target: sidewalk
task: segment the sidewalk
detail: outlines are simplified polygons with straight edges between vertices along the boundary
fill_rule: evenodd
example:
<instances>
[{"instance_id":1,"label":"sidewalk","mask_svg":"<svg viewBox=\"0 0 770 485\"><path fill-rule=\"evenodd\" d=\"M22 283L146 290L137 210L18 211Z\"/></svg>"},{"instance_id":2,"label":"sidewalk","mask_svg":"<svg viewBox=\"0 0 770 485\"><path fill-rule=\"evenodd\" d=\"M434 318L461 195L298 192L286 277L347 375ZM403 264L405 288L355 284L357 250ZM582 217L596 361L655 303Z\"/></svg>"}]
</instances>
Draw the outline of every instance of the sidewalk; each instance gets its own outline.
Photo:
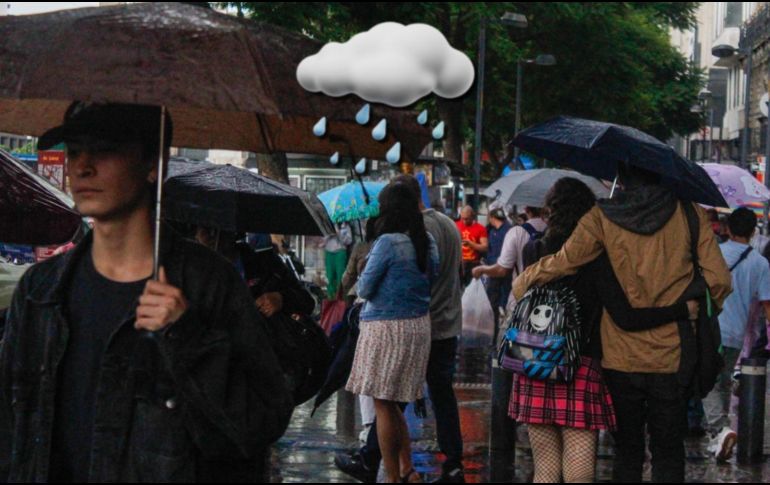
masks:
<instances>
[{"instance_id":1,"label":"sidewalk","mask_svg":"<svg viewBox=\"0 0 770 485\"><path fill-rule=\"evenodd\" d=\"M333 463L334 453L359 446L357 438L360 427L360 418L356 411L354 429L350 429L350 412L344 402L338 407L338 399L334 396L311 417L312 402L297 409L289 429L284 437L273 449L271 482L317 482L350 483L355 481L335 468ZM456 388L459 405L465 449L466 480L470 483L489 482L491 476L508 477L515 483L531 482L533 470L525 427L519 427L514 469L490 463L488 455L490 400L489 374L481 354L467 353L461 357ZM687 482L740 483L770 483L770 460L759 466L737 466L734 459L728 464L718 466L706 452L707 439L687 441ZM435 441L435 428L431 411L425 420L415 417L410 407L406 412L413 441L413 456L417 470L429 481L439 476L441 457ZM609 436L601 435L597 474L598 481L609 482L611 478L612 462L611 440ZM646 479L649 480L649 463L646 470ZM342 421L338 431L338 418Z\"/></svg>"}]
</instances>

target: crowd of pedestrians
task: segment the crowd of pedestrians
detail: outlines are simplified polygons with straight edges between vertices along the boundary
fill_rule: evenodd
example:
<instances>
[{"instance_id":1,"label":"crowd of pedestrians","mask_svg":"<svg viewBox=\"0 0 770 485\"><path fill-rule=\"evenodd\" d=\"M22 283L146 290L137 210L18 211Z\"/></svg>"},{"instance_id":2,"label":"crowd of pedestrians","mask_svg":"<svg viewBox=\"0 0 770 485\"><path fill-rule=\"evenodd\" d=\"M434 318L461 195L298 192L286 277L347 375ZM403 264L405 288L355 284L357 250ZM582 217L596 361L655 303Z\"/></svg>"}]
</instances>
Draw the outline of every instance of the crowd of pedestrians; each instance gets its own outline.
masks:
<instances>
[{"instance_id":1,"label":"crowd of pedestrians","mask_svg":"<svg viewBox=\"0 0 770 485\"><path fill-rule=\"evenodd\" d=\"M598 432L611 432L615 446L613 481L640 482L649 441L654 482L682 482L685 478L685 440L689 423L711 433L713 457L721 462L731 457L737 438L732 401L736 366L742 356L768 355L766 323L770 316L770 265L766 256L767 239L757 236L757 217L748 209L737 209L723 221L666 188L656 174L620 163L617 195L600 201L583 181L560 178L545 197L544 207L527 207L511 219L502 204L490 207L485 228L471 207L462 208L458 222L424 205L421 186L413 176L399 175L380 192L380 215L367 221L362 240L347 256L352 240L348 224L324 241L329 273L328 296L358 307L358 338L345 388L362 398L366 426L364 447L335 456L336 466L361 481L374 482L381 464L388 482L417 482L404 408L428 392L436 421L438 446L445 457L439 482L464 483L463 440L453 382L462 326L462 290L474 279L483 278L494 316L494 342L526 363L513 369L509 416L528 427L537 483L594 481ZM205 227L192 227L187 239L169 227L161 251L161 269L153 280L152 208L154 189L160 178L152 156L160 150L158 108L75 103L59 127L41 138L41 146L65 142L74 198L80 213L95 220L94 229L71 251L31 268L22 279L7 315L0 354L0 478L12 481L150 481L255 480L265 474L266 449L285 431L298 395L287 380L286 360L300 360L275 344L275 321L301 320L314 312L315 302L265 234L255 240ZM717 373L708 377L694 362L709 354L694 354L693 339L716 314L722 343L712 356ZM547 353L536 350L543 340L531 339L523 351L520 338L530 327L546 335ZM556 297L553 304L531 304L544 288Z\"/></svg>"}]
</instances>

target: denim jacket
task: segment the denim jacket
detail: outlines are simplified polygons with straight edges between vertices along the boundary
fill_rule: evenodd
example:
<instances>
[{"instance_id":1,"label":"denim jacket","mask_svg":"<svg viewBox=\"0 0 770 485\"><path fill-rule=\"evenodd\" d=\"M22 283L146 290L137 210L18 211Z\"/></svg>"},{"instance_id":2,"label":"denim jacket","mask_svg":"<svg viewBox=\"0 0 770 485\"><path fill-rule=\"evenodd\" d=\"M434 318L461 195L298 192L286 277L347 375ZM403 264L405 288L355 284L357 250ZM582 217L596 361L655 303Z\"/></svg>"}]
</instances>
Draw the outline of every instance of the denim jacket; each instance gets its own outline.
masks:
<instances>
[{"instance_id":1,"label":"denim jacket","mask_svg":"<svg viewBox=\"0 0 770 485\"><path fill-rule=\"evenodd\" d=\"M361 321L411 319L429 315L431 296L431 286L437 276L439 257L434 239L429 234L430 246L428 272L422 273L417 265L415 249L408 235L395 233L380 236L375 242L369 255L366 266L358 282L358 295L366 301L360 317Z\"/></svg>"}]
</instances>

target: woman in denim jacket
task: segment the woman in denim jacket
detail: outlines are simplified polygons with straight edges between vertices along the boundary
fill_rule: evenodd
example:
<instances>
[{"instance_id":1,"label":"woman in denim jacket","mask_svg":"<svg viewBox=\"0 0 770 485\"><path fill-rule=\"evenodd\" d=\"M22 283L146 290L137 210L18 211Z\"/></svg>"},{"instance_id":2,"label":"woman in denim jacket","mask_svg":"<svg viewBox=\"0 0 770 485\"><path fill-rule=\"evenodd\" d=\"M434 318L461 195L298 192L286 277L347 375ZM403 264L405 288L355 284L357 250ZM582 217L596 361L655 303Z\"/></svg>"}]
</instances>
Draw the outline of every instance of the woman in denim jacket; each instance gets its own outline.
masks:
<instances>
[{"instance_id":1,"label":"woman in denim jacket","mask_svg":"<svg viewBox=\"0 0 770 485\"><path fill-rule=\"evenodd\" d=\"M412 466L409 435L400 404L414 401L422 397L431 341L431 328L429 316L431 285L437 274L438 255L435 243L426 231L415 195L403 185L391 184L382 191L379 197L381 212L377 225L377 238L369 255L367 264L358 282L358 295L366 301L360 317L361 329L351 374L346 387L349 392L374 397L378 437L389 482L417 482L421 479Z\"/></svg>"}]
</instances>

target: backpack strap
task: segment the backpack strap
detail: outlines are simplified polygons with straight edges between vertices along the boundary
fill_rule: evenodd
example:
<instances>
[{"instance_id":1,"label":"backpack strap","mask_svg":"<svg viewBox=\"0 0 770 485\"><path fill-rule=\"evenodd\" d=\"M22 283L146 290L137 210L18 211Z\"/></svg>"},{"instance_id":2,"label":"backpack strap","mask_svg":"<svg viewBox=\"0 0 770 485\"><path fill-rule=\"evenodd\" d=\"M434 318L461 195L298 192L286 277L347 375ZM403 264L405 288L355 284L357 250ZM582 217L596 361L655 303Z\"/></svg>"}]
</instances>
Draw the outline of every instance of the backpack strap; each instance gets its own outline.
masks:
<instances>
[{"instance_id":1,"label":"backpack strap","mask_svg":"<svg viewBox=\"0 0 770 485\"><path fill-rule=\"evenodd\" d=\"M729 268L730 273L731 272L747 258L751 252L753 248L752 247L748 247L740 256L738 260L733 266Z\"/></svg>"},{"instance_id":2,"label":"backpack strap","mask_svg":"<svg viewBox=\"0 0 770 485\"><path fill-rule=\"evenodd\" d=\"M521 227L527 232L531 239L537 233L536 229L528 222L521 225Z\"/></svg>"},{"instance_id":3,"label":"backpack strap","mask_svg":"<svg viewBox=\"0 0 770 485\"><path fill-rule=\"evenodd\" d=\"M529 223L526 223L521 226L529 235L531 241L538 240L544 236L544 232L539 231L533 226Z\"/></svg>"},{"instance_id":4,"label":"backpack strap","mask_svg":"<svg viewBox=\"0 0 770 485\"><path fill-rule=\"evenodd\" d=\"M699 236L699 221L692 203L685 201L681 202L686 216L690 234L691 244L691 256L693 264L697 273L701 275L701 270L699 262L698 249L697 251Z\"/></svg>"},{"instance_id":5,"label":"backpack strap","mask_svg":"<svg viewBox=\"0 0 770 485\"><path fill-rule=\"evenodd\" d=\"M691 239L691 255L695 273L695 278L700 278L706 285L706 313L710 318L713 313L712 299L710 290L705 280L702 269L699 263L698 247L699 233L699 220L692 203L688 201L682 202L688 223Z\"/></svg>"}]
</instances>

